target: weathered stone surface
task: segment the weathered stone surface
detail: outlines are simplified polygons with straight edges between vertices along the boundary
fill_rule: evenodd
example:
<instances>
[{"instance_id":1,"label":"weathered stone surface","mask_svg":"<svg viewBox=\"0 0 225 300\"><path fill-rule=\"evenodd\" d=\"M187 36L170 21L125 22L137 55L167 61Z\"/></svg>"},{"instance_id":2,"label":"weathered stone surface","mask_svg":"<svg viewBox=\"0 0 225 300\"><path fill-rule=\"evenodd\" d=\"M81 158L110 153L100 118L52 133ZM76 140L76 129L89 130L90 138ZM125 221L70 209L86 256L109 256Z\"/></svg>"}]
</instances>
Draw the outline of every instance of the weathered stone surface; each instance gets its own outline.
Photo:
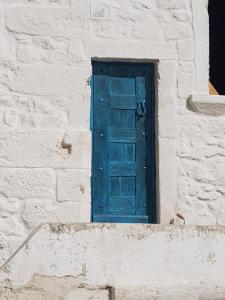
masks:
<instances>
[{"instance_id":1,"label":"weathered stone surface","mask_svg":"<svg viewBox=\"0 0 225 300\"><path fill-rule=\"evenodd\" d=\"M27 229L31 229L37 227L40 223L53 222L72 222L75 218L79 222L86 222L90 221L90 219L86 212L88 208L87 203L83 202L71 202L57 203L56 201L45 198L46 199L28 199L24 201L21 210L21 218L23 222ZM89 204L89 209L90 211L90 202Z\"/></svg>"},{"instance_id":2,"label":"weathered stone surface","mask_svg":"<svg viewBox=\"0 0 225 300\"><path fill-rule=\"evenodd\" d=\"M49 9L45 8L41 8L21 7L11 8L5 10L5 20L8 30L18 33L23 33L32 35L36 35L64 37L73 37L80 36L85 32L86 24L85 16L79 15L77 9L65 8L53 8Z\"/></svg>"},{"instance_id":3,"label":"weathered stone surface","mask_svg":"<svg viewBox=\"0 0 225 300\"><path fill-rule=\"evenodd\" d=\"M76 290L72 290L67 297L66 300L72 300L76 299L83 300L91 299L96 300L109 300L109 292L106 290L95 290L79 289L74 289Z\"/></svg>"},{"instance_id":4,"label":"weathered stone surface","mask_svg":"<svg viewBox=\"0 0 225 300\"><path fill-rule=\"evenodd\" d=\"M172 22L174 23L166 24L164 26L164 33L166 40L177 40L181 39L190 38L191 34L191 25L187 25L182 23L181 24L176 22Z\"/></svg>"},{"instance_id":5,"label":"weathered stone surface","mask_svg":"<svg viewBox=\"0 0 225 300\"><path fill-rule=\"evenodd\" d=\"M124 42L110 41L110 45L104 41L101 43L94 42L90 44L87 48L87 52L90 57L109 57L113 58L120 57L125 60L128 57L132 59L146 59L146 57L153 60L156 56L158 60L159 59L170 59L172 60L177 58L177 51L174 43L167 42L161 43L157 42L153 43L143 40L145 41L139 41L131 42L133 41Z\"/></svg>"},{"instance_id":6,"label":"weathered stone surface","mask_svg":"<svg viewBox=\"0 0 225 300\"><path fill-rule=\"evenodd\" d=\"M12 197L7 197L2 191L2 185L3 181L1 181L0 202L0 229L1 227L0 236L0 264L2 264L15 250L20 245L22 240L24 239L27 234L27 230L22 223L20 218L21 214L22 201L20 199Z\"/></svg>"},{"instance_id":7,"label":"weathered stone surface","mask_svg":"<svg viewBox=\"0 0 225 300\"><path fill-rule=\"evenodd\" d=\"M205 296L210 295L211 299L223 300L224 290L224 281L223 270L225 266L224 252L225 242L225 227L211 226L186 226L126 224L59 224L47 224L41 227L37 233L26 242L14 258L10 259L0 274L1 287L0 292L4 295L29 293L43 293L47 299L58 299L69 300L79 296L78 300L85 299L105 299L109 298L133 300L159 299L204 299Z\"/></svg>"},{"instance_id":8,"label":"weathered stone surface","mask_svg":"<svg viewBox=\"0 0 225 300\"><path fill-rule=\"evenodd\" d=\"M3 5L14 5L23 4L31 6L32 5L37 6L35 5L50 6L60 6L58 7L65 6L70 6L71 2L71 0L0 0L0 4Z\"/></svg>"},{"instance_id":9,"label":"weathered stone surface","mask_svg":"<svg viewBox=\"0 0 225 300\"><path fill-rule=\"evenodd\" d=\"M57 220L57 216L53 213L54 204L51 200L45 199L28 199L24 201L22 208L21 217L25 225L28 229L31 229L38 225L47 221L50 220L53 222Z\"/></svg>"},{"instance_id":10,"label":"weathered stone surface","mask_svg":"<svg viewBox=\"0 0 225 300\"><path fill-rule=\"evenodd\" d=\"M179 63L180 72L181 71L185 73L186 73L194 74L194 63L191 61L184 61L183 63L183 61Z\"/></svg>"},{"instance_id":11,"label":"weathered stone surface","mask_svg":"<svg viewBox=\"0 0 225 300\"><path fill-rule=\"evenodd\" d=\"M218 96L200 95L193 95L189 97L187 104L189 108L190 109L195 112L202 114L216 116L220 116L225 115L225 97L223 96Z\"/></svg>"},{"instance_id":12,"label":"weathered stone surface","mask_svg":"<svg viewBox=\"0 0 225 300\"><path fill-rule=\"evenodd\" d=\"M70 125L78 128L85 128L80 124L89 124L87 120L79 120L83 115L74 110L76 103L81 103L77 100L81 97L39 97L32 95L21 95L17 93L0 93L0 103L1 107L0 116L0 122L2 130L19 130L48 129L57 129L61 126L65 128ZM85 127L89 128L88 125Z\"/></svg>"},{"instance_id":13,"label":"weathered stone surface","mask_svg":"<svg viewBox=\"0 0 225 300\"><path fill-rule=\"evenodd\" d=\"M15 80L10 87L13 91L27 94L42 95L49 95L64 96L75 95L80 92L84 88L86 81L90 74L85 72L85 70L77 68L67 67L47 66L49 67L41 66L32 66L30 67L24 68L17 72L17 76Z\"/></svg>"},{"instance_id":14,"label":"weathered stone surface","mask_svg":"<svg viewBox=\"0 0 225 300\"><path fill-rule=\"evenodd\" d=\"M103 288L99 287L77 287L76 280L71 276L60 278L56 278L41 276L37 276L25 287L20 287L13 289L10 286L0 287L0 296L2 300L65 300L110 300L109 292L108 289Z\"/></svg>"},{"instance_id":15,"label":"weathered stone surface","mask_svg":"<svg viewBox=\"0 0 225 300\"><path fill-rule=\"evenodd\" d=\"M189 12L187 11L185 11L181 10L183 11L178 10L178 11L176 10L172 12L174 13L172 14L174 19L180 22L189 22L191 20L191 16Z\"/></svg>"},{"instance_id":16,"label":"weathered stone surface","mask_svg":"<svg viewBox=\"0 0 225 300\"><path fill-rule=\"evenodd\" d=\"M183 0L158 0L157 2L159 7L165 9L184 9L186 8L185 1Z\"/></svg>"},{"instance_id":17,"label":"weathered stone surface","mask_svg":"<svg viewBox=\"0 0 225 300\"><path fill-rule=\"evenodd\" d=\"M76 65L78 63L85 61L86 58L85 51L84 43L82 42L74 41L76 42L70 42L68 50L68 64L71 65Z\"/></svg>"},{"instance_id":18,"label":"weathered stone surface","mask_svg":"<svg viewBox=\"0 0 225 300\"><path fill-rule=\"evenodd\" d=\"M67 55L68 41L63 38L55 38L55 39L47 37L39 37L31 36L17 35L18 44L17 47L17 51L16 55L19 62L27 64L37 62L53 63L57 65L66 63Z\"/></svg>"},{"instance_id":19,"label":"weathered stone surface","mask_svg":"<svg viewBox=\"0 0 225 300\"><path fill-rule=\"evenodd\" d=\"M171 138L176 138L177 132L177 128L178 126L176 117L177 113L177 102L178 102L176 82L177 70L177 62L160 62L158 65L158 70L161 75L158 81L159 85L158 92L158 134L160 137Z\"/></svg>"},{"instance_id":20,"label":"weathered stone surface","mask_svg":"<svg viewBox=\"0 0 225 300\"><path fill-rule=\"evenodd\" d=\"M0 86L1 90L8 90L10 85L13 83L16 77L16 65L13 63L9 61L3 61L1 62L0 63Z\"/></svg>"},{"instance_id":21,"label":"weathered stone surface","mask_svg":"<svg viewBox=\"0 0 225 300\"><path fill-rule=\"evenodd\" d=\"M178 90L178 94L180 98L186 98L190 96L194 91L194 81L195 79L193 73L186 72L180 71L178 74L177 78Z\"/></svg>"},{"instance_id":22,"label":"weathered stone surface","mask_svg":"<svg viewBox=\"0 0 225 300\"><path fill-rule=\"evenodd\" d=\"M91 175L89 171L77 170L63 170L58 172L57 183L57 200L60 202L69 201L82 202L84 201L89 202L90 196L90 175Z\"/></svg>"},{"instance_id":23,"label":"weathered stone surface","mask_svg":"<svg viewBox=\"0 0 225 300\"><path fill-rule=\"evenodd\" d=\"M135 288L131 287L127 288L119 288L115 290L115 294L116 300L147 300L145 299L154 300L159 300L163 299L168 300L184 300L182 299L190 300L194 300L205 299L203 300L214 299L223 300L224 296L224 288L219 286L216 290L210 286L207 287L199 285L198 287L194 285L190 287L184 284L182 285L168 286L156 288L152 287L146 287L140 286Z\"/></svg>"},{"instance_id":24,"label":"weathered stone surface","mask_svg":"<svg viewBox=\"0 0 225 300\"><path fill-rule=\"evenodd\" d=\"M8 198L18 198L22 199L31 197L44 198L55 198L55 175L53 171L48 169L29 169L23 168L25 169L7 168L0 168L0 193Z\"/></svg>"},{"instance_id":25,"label":"weathered stone surface","mask_svg":"<svg viewBox=\"0 0 225 300\"><path fill-rule=\"evenodd\" d=\"M180 142L178 153L179 161L179 181L178 198L180 199L177 205L180 211L186 218L188 224L224 224L224 219L222 216L224 209L224 193L225 195L224 184L225 176L223 167L225 159L225 149L223 140L225 131L223 116L217 117L211 117L199 114L190 113L192 114L186 117L182 116L182 122L183 125L180 129L180 134L179 138ZM196 98L196 101L202 99L203 103L209 98L203 96ZM212 104L216 106L216 101ZM211 110L211 107L205 108Z\"/></svg>"},{"instance_id":26,"label":"weathered stone surface","mask_svg":"<svg viewBox=\"0 0 225 300\"><path fill-rule=\"evenodd\" d=\"M20 213L20 204L17 198L11 197L7 197L7 195L4 196L2 192L1 194L0 201L0 216L4 219L10 218L11 216L15 215L15 216Z\"/></svg>"},{"instance_id":27,"label":"weathered stone surface","mask_svg":"<svg viewBox=\"0 0 225 300\"><path fill-rule=\"evenodd\" d=\"M193 60L194 56L194 45L188 40L177 41L178 53L178 55L179 59L183 61L186 60Z\"/></svg>"},{"instance_id":28,"label":"weathered stone surface","mask_svg":"<svg viewBox=\"0 0 225 300\"><path fill-rule=\"evenodd\" d=\"M57 168L62 168L62 167L90 169L91 163L91 138L89 132L82 132L70 131L66 134L62 132L42 131L23 131L19 132L7 132L0 134L0 166L11 167L24 167L33 168L31 167L46 168L50 167ZM67 144L72 146L67 146Z\"/></svg>"},{"instance_id":29,"label":"weathered stone surface","mask_svg":"<svg viewBox=\"0 0 225 300\"><path fill-rule=\"evenodd\" d=\"M158 181L159 185L164 185L164 189L161 189L159 196L161 200L160 204L159 211L160 220L165 220L166 223L170 223L171 219L172 219L176 216L177 190L177 182L173 179L178 176L177 164L174 164L173 157L176 156L176 149L177 145L175 139L167 138L159 138L158 143L159 141L160 147L158 153L159 160L158 169ZM166 160L164 156L166 152ZM170 175L173 174L173 176Z\"/></svg>"}]
</instances>

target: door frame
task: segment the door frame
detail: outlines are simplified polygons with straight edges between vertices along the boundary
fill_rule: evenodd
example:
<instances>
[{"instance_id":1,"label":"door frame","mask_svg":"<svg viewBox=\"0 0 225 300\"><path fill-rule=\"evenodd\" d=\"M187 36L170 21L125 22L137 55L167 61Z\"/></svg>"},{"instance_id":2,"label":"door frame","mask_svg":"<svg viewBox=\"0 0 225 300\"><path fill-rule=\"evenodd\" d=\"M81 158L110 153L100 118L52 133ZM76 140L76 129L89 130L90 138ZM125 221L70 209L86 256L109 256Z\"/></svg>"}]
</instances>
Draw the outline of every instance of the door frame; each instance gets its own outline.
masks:
<instances>
[{"instance_id":1,"label":"door frame","mask_svg":"<svg viewBox=\"0 0 225 300\"><path fill-rule=\"evenodd\" d=\"M154 108L155 117L154 120L155 124L154 129L155 130L154 135L155 145L154 143L155 155L155 174L154 183L155 187L154 196L154 204L153 202L154 210L149 210L149 217L154 221L150 222L153 224L157 224L159 219L159 214L158 191L158 165L157 161L158 155L158 130L157 123L158 125L157 119L158 109L157 100L156 87L157 79L156 74L158 74L158 62L154 60L133 60L127 59L123 60L117 59L104 59L96 58L91 60L92 70L92 75L90 83L91 89L91 110L90 125L92 133L92 159L91 182L91 222L93 222L93 203L94 199L93 190L93 167L94 161L93 157L94 145L93 138L94 140L93 130L94 126L93 121L94 123L94 81L93 79L94 75L93 70L93 66L96 62L109 64L114 63L124 64L129 65L135 64L136 65L140 64L141 65L145 65L149 64L154 65L154 71L153 75L154 81L153 85L151 81L152 92L152 96L154 99L155 110Z\"/></svg>"}]
</instances>

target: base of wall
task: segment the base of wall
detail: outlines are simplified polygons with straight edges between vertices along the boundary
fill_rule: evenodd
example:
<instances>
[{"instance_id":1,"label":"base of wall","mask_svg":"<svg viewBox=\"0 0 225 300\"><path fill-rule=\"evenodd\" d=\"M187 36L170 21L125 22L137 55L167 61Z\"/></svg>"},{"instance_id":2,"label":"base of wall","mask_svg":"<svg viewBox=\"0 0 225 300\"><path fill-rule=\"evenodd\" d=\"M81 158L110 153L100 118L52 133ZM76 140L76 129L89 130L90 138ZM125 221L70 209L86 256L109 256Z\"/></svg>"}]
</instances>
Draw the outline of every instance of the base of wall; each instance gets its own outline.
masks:
<instances>
[{"instance_id":1,"label":"base of wall","mask_svg":"<svg viewBox=\"0 0 225 300\"><path fill-rule=\"evenodd\" d=\"M204 284L188 285L183 285L167 286L165 281L164 286L157 286L153 284L150 286L143 286L131 287L131 286L111 288L112 287L90 286L81 285L76 287L76 280L69 276L59 278L53 277L45 277L36 275L29 284L20 288L4 287L0 287L0 299L9 300L22 300L26 299L39 300L112 300L187 300L210 300L215 299L220 300L224 300L225 296L225 286L212 286Z\"/></svg>"},{"instance_id":2,"label":"base of wall","mask_svg":"<svg viewBox=\"0 0 225 300\"><path fill-rule=\"evenodd\" d=\"M61 299L70 300L94 299L98 300L113 299L139 299L225 299L225 280L223 273L225 266L225 227L219 226L186 226L164 225L120 224L43 224L37 228L6 263L0 268L0 299L24 299L29 296L31 300L39 299Z\"/></svg>"}]
</instances>

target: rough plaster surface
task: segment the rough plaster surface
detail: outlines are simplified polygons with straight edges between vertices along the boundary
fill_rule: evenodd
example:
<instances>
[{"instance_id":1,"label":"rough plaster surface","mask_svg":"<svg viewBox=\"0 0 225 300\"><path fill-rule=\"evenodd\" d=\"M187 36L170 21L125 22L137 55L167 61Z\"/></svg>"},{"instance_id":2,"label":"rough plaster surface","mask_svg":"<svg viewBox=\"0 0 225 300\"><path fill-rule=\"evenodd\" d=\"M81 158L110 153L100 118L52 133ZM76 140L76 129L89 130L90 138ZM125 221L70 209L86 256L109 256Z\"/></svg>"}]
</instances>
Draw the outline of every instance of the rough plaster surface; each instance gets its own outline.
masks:
<instances>
[{"instance_id":1,"label":"rough plaster surface","mask_svg":"<svg viewBox=\"0 0 225 300\"><path fill-rule=\"evenodd\" d=\"M157 66L156 79L157 89L157 132L158 214L160 223L168 223L173 219L179 223L176 213L183 215L187 224L225 224L224 173L225 147L224 142L225 128L224 115L200 114L187 109L186 100L192 94L208 94L208 21L206 0L62 0L0 0L0 141L0 261L3 262L18 246L34 226L46 221L77 222L90 221L91 203L90 183L91 171L91 99L90 95L91 59L141 61L155 61Z\"/></svg>"},{"instance_id":2,"label":"rough plaster surface","mask_svg":"<svg viewBox=\"0 0 225 300\"><path fill-rule=\"evenodd\" d=\"M225 114L225 96L215 95L216 96L208 95L191 95L188 99L187 104L188 108L194 112L207 115L216 116L221 116Z\"/></svg>"},{"instance_id":3,"label":"rough plaster surface","mask_svg":"<svg viewBox=\"0 0 225 300\"><path fill-rule=\"evenodd\" d=\"M223 275L225 266L225 228L221 226L187 226L165 225L129 225L83 224L44 224L37 229L33 236L29 237L19 250L0 270L0 299L9 300L19 299L46 300L162 300L180 300L186 299L195 300L201 300L224 299L225 291L225 279Z\"/></svg>"}]
</instances>

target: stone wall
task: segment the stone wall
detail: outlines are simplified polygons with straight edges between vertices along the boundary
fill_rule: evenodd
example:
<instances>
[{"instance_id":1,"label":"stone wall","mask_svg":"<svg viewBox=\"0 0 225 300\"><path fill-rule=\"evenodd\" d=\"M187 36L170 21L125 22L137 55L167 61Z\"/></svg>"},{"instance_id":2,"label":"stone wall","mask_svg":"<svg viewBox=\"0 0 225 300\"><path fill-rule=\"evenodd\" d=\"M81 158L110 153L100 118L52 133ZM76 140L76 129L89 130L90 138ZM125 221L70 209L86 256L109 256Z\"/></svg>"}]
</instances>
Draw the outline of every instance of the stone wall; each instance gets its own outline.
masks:
<instances>
[{"instance_id":1,"label":"stone wall","mask_svg":"<svg viewBox=\"0 0 225 300\"><path fill-rule=\"evenodd\" d=\"M132 300L210 300L214 299L221 300L225 298L225 279L223 274L225 266L225 228L213 226L189 226L153 225L75 224L45 224L26 240L17 253L6 262L0 269L0 300L7 300Z\"/></svg>"},{"instance_id":2,"label":"stone wall","mask_svg":"<svg viewBox=\"0 0 225 300\"><path fill-rule=\"evenodd\" d=\"M179 165L178 197L177 210L182 212L185 217L188 224L225 224L225 171L224 167L225 159L225 145L224 141L225 135L225 113L224 115L225 100L225 96L201 96L193 96L190 102L190 108L193 112L180 116L179 141L178 153Z\"/></svg>"},{"instance_id":3,"label":"stone wall","mask_svg":"<svg viewBox=\"0 0 225 300\"><path fill-rule=\"evenodd\" d=\"M157 66L156 80L157 90L157 148L158 208L159 222L168 223L174 218L177 223L176 213L183 215L187 224L225 224L223 213L225 207L223 181L225 177L222 165L224 158L223 140L224 134L224 116L200 115L187 109L186 100L192 94L208 94L208 20L206 0L40 0L0 0L0 122L1 126L0 139L0 259L2 263L19 245L33 228L42 222L89 222L91 209L90 183L91 171L91 96L90 81L92 73L91 59L150 62L154 61Z\"/></svg>"}]
</instances>

